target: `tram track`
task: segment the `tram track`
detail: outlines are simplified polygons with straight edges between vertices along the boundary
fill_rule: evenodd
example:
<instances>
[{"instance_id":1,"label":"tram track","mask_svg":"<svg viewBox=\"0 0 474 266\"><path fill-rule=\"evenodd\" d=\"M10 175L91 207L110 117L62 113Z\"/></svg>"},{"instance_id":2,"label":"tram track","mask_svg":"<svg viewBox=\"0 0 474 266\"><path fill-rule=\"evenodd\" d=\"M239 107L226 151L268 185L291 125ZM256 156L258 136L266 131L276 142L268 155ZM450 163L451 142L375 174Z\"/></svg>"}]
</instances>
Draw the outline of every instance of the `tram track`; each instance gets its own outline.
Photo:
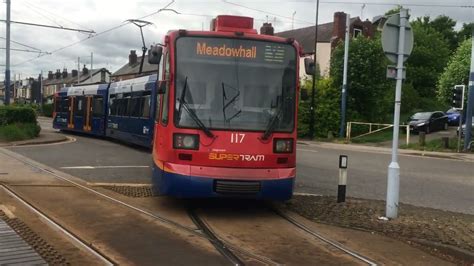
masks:
<instances>
[{"instance_id":1,"label":"tram track","mask_svg":"<svg viewBox=\"0 0 474 266\"><path fill-rule=\"evenodd\" d=\"M198 215L196 207L192 206L188 209L188 215L194 224L198 229L181 224L163 216L141 208L132 205L119 199L115 198L89 187L81 184L53 170L39 166L29 160L1 151L2 153L31 167L40 171L44 172L53 177L69 184L69 187L75 187L106 199L112 202L154 219L162 223L204 239L210 242L219 253L232 265L245 265L247 261L256 262L262 265L281 265L272 259L255 253L247 248L233 244L216 234L206 221L205 219ZM305 233L310 235L331 246L368 265L377 265L375 262L355 252L332 240L305 226L294 219L278 210L273 207L269 207L272 212ZM65 233L75 237L71 232L69 232L51 219L30 203L29 203L7 185L0 184L3 189L26 205L33 211L47 220L56 227L60 226ZM85 242L76 237L75 242L88 246ZM101 256L99 252L97 256Z\"/></svg>"},{"instance_id":2,"label":"tram track","mask_svg":"<svg viewBox=\"0 0 474 266\"><path fill-rule=\"evenodd\" d=\"M90 254L97 259L102 262L106 265L116 265L109 257L93 247L87 243L58 223L53 220L49 216L33 205L27 201L17 193L5 184L0 184L0 187L9 195L26 207L31 211L37 215L52 228L65 236L77 247L82 250Z\"/></svg>"},{"instance_id":3,"label":"tram track","mask_svg":"<svg viewBox=\"0 0 474 266\"><path fill-rule=\"evenodd\" d=\"M322 235L315 230L311 229L298 221L279 210L273 207L270 207L271 210L280 217L300 230L337 249L354 258L368 265L373 266L378 265L377 263L369 258L362 255L355 251L348 248L334 240L329 239L329 238Z\"/></svg>"},{"instance_id":4,"label":"tram track","mask_svg":"<svg viewBox=\"0 0 474 266\"><path fill-rule=\"evenodd\" d=\"M154 219L165 224L207 240L215 247L217 251L233 265L245 265L241 259L232 252L233 249L240 254L254 261L258 261L264 265L279 265L270 259L264 257L253 253L243 248L234 246L218 238L200 217L193 211L193 215L189 214L189 216L198 229L186 226L165 217L141 208L137 207L81 184L67 177L60 174L53 170L39 166L27 160L1 150L0 152L9 157L19 161L33 168L46 173L59 180L69 183L69 187L75 187L89 192L113 202L124 207ZM89 249L91 253L97 253L97 257L102 256L100 252L91 247L85 242L79 238L49 217L39 209L22 197L6 184L0 183L0 185L6 192L43 218L50 224L72 239L76 243ZM107 265L115 265L103 254L103 259ZM56 187L63 187L60 185L52 185Z\"/></svg>"}]
</instances>

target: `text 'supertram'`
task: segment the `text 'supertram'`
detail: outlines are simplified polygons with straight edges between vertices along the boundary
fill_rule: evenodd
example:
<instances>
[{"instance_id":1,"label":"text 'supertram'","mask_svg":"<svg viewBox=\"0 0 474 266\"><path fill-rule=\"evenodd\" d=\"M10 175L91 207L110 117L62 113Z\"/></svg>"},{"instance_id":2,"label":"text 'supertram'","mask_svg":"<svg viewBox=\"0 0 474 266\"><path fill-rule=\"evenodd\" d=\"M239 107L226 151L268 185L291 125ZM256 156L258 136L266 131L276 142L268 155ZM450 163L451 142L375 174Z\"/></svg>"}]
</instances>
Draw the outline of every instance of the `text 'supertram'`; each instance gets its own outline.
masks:
<instances>
[{"instance_id":1,"label":"text 'supertram'","mask_svg":"<svg viewBox=\"0 0 474 266\"><path fill-rule=\"evenodd\" d=\"M294 40L259 34L253 28L253 18L219 15L213 22L211 31L192 31L180 30L167 32L163 46L153 48L149 56L150 63L159 63L162 59L161 81L159 85L153 148L153 188L161 194L179 197L205 197L238 196L284 200L289 199L292 195L296 171L296 115L297 110L299 46Z\"/></svg>"}]
</instances>

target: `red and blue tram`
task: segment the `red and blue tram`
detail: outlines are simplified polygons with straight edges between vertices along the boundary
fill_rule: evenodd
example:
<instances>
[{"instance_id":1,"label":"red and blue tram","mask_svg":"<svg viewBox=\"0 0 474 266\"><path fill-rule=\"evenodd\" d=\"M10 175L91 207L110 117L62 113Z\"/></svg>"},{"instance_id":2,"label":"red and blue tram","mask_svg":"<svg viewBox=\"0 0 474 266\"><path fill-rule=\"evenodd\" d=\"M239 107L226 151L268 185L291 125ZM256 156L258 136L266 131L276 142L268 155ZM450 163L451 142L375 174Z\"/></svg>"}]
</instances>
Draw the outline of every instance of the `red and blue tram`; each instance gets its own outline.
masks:
<instances>
[{"instance_id":1,"label":"red and blue tram","mask_svg":"<svg viewBox=\"0 0 474 266\"><path fill-rule=\"evenodd\" d=\"M105 136L125 142L147 147L151 147L153 139L153 132L154 128L157 92L157 74L106 84L89 85L63 88L55 94L54 102L53 127L57 129L77 132L100 136Z\"/></svg>"},{"instance_id":2,"label":"red and blue tram","mask_svg":"<svg viewBox=\"0 0 474 266\"><path fill-rule=\"evenodd\" d=\"M149 56L150 63L158 63L162 58L162 78L158 90L159 94L153 146L153 188L160 194L186 198L207 197L243 197L285 200L291 198L296 174L296 131L297 103L299 88L299 45L294 40L259 34L253 28L253 19L247 17L219 16L214 20L211 31L191 31L183 30L169 31L162 46L153 48Z\"/></svg>"}]
</instances>

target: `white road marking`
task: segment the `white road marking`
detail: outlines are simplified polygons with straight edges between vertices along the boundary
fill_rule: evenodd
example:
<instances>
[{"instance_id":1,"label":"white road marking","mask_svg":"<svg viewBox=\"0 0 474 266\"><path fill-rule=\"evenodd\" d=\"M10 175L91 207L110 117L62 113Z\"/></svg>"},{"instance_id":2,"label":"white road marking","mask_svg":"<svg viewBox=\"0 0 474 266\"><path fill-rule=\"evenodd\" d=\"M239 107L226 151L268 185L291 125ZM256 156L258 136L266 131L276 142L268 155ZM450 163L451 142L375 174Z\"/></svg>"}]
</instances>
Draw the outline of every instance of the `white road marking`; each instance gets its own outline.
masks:
<instances>
[{"instance_id":1,"label":"white road marking","mask_svg":"<svg viewBox=\"0 0 474 266\"><path fill-rule=\"evenodd\" d=\"M320 194L305 193L301 192L294 192L293 195L300 196L310 196L321 197L324 195Z\"/></svg>"},{"instance_id":2,"label":"white road marking","mask_svg":"<svg viewBox=\"0 0 474 266\"><path fill-rule=\"evenodd\" d=\"M149 168L149 166L64 166L66 167L61 167L61 169L104 169L121 168Z\"/></svg>"},{"instance_id":3,"label":"white road marking","mask_svg":"<svg viewBox=\"0 0 474 266\"><path fill-rule=\"evenodd\" d=\"M301 149L297 148L297 151L303 151L317 153L319 152L315 150Z\"/></svg>"}]
</instances>

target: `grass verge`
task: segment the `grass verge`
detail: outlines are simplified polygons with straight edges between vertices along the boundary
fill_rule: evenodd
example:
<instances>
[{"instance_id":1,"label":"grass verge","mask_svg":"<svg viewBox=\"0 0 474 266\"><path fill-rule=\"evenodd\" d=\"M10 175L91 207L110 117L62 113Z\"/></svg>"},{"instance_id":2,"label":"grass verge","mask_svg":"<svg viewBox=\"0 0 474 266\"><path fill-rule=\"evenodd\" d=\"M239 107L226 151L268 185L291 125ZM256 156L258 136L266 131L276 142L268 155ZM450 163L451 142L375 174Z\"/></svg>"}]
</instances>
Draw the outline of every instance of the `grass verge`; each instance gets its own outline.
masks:
<instances>
[{"instance_id":1,"label":"grass verge","mask_svg":"<svg viewBox=\"0 0 474 266\"><path fill-rule=\"evenodd\" d=\"M16 123L7 125L0 126L0 141L17 141L31 139L37 137L39 134L41 129L40 126L35 123Z\"/></svg>"},{"instance_id":2,"label":"grass verge","mask_svg":"<svg viewBox=\"0 0 474 266\"><path fill-rule=\"evenodd\" d=\"M449 144L447 148L444 147L444 142L440 139L436 139L428 141L427 140L424 146L423 146L418 143L411 143L407 145L406 144L402 145L400 145L400 148L405 149L410 149L427 151L456 152L457 150L457 138L450 138L449 140ZM463 146L463 142L461 139L461 147Z\"/></svg>"}]
</instances>

